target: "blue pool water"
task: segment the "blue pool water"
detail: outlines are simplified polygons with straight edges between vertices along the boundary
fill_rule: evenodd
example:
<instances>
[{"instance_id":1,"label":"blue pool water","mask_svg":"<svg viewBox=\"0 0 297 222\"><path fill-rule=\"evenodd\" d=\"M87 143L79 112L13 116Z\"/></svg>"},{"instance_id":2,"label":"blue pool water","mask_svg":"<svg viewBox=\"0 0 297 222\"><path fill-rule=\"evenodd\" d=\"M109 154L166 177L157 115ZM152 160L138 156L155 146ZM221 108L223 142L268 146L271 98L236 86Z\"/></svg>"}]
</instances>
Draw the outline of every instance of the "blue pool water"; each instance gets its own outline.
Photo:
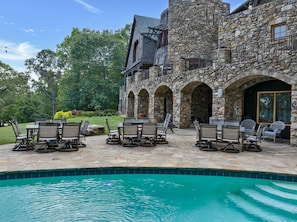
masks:
<instances>
[{"instance_id":1,"label":"blue pool water","mask_svg":"<svg viewBox=\"0 0 297 222\"><path fill-rule=\"evenodd\" d=\"M0 181L0 213L1 221L11 222L26 221L51 221L144 221L163 221L175 221L179 222L204 221L208 222L237 221L243 222L250 221L297 221L297 200L294 199L295 191L287 191L278 187L278 192L288 193L292 198L282 199L259 189L265 187L269 189L276 189L272 181L260 179L214 176L206 176L147 174L115 174L109 175L70 176L7 180ZM266 205L272 197L276 201L282 201L275 204L281 208ZM295 186L296 183L276 182Z\"/></svg>"}]
</instances>

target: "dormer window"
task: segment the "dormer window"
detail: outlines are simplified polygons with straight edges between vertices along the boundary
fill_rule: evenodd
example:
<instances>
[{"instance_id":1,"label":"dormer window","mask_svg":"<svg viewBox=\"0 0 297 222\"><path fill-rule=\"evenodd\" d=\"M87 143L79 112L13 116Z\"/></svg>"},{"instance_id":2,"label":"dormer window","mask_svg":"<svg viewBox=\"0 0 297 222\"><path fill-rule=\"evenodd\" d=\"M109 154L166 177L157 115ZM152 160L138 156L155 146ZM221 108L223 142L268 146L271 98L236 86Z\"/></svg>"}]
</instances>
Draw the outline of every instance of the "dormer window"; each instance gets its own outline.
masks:
<instances>
[{"instance_id":1,"label":"dormer window","mask_svg":"<svg viewBox=\"0 0 297 222\"><path fill-rule=\"evenodd\" d=\"M283 24L279 24L272 26L272 38L274 41L278 41L285 40L286 38L286 33L287 29L286 24L282 23Z\"/></svg>"}]
</instances>

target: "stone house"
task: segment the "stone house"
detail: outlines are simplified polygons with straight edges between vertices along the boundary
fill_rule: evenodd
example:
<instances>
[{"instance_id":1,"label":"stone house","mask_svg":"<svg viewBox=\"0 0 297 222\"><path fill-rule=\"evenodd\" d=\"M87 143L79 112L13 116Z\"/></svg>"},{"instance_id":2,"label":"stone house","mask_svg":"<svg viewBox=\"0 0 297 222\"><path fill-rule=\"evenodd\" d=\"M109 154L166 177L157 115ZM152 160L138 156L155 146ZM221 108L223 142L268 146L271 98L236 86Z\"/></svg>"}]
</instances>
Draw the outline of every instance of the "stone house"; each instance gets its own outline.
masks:
<instances>
[{"instance_id":1,"label":"stone house","mask_svg":"<svg viewBox=\"0 0 297 222\"><path fill-rule=\"evenodd\" d=\"M172 113L172 122L180 128L187 128L191 126L193 120L196 119L205 124L212 118L223 120L235 120L240 121L247 118L253 119L258 123L271 123L278 120L284 121L287 125L281 137L290 139L291 144L297 144L297 59L296 55L297 47L297 0L251 0L247 1L230 13L230 5L220 0L169 0L168 9L163 11L157 25L150 24L146 26L147 32L141 36L135 32L134 23L132 30L126 66L122 74L126 83L120 88L120 102L119 111L130 117L136 117L140 114L144 114L156 122L161 122L167 112ZM136 67L131 59L134 55L136 42L146 45L146 38L150 39L156 43L152 48L154 52L151 56L153 63Z\"/></svg>"}]
</instances>

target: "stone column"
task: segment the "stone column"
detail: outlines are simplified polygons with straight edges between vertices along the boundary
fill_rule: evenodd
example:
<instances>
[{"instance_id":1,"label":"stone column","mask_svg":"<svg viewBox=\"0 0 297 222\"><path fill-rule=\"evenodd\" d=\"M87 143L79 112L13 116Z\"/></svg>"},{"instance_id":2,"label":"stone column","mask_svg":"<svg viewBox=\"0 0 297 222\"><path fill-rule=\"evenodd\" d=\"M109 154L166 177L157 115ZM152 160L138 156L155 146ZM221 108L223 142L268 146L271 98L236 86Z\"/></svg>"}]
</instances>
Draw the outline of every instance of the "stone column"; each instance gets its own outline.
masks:
<instances>
[{"instance_id":1,"label":"stone column","mask_svg":"<svg viewBox=\"0 0 297 222\"><path fill-rule=\"evenodd\" d=\"M225 112L226 100L225 95L226 97L224 89L222 87L218 87L213 90L213 96L212 113L212 117L216 119L222 119L222 120L226 119L225 114Z\"/></svg>"},{"instance_id":2,"label":"stone column","mask_svg":"<svg viewBox=\"0 0 297 222\"><path fill-rule=\"evenodd\" d=\"M154 117L155 113L154 112L154 98L155 98L153 94L151 92L149 98L149 102L148 106L149 106L148 112L148 116L152 122L156 122L156 119Z\"/></svg>"},{"instance_id":3,"label":"stone column","mask_svg":"<svg viewBox=\"0 0 297 222\"><path fill-rule=\"evenodd\" d=\"M186 59L184 58L179 58L179 60L178 60L176 65L174 67L174 72L179 72L186 71Z\"/></svg>"},{"instance_id":4,"label":"stone column","mask_svg":"<svg viewBox=\"0 0 297 222\"><path fill-rule=\"evenodd\" d=\"M155 65L149 68L149 75L150 79L152 77L158 77L159 73L159 71L160 67L156 65Z\"/></svg>"},{"instance_id":5,"label":"stone column","mask_svg":"<svg viewBox=\"0 0 297 222\"><path fill-rule=\"evenodd\" d=\"M290 136L290 143L295 146L297 145L297 85L292 85L291 88L291 119Z\"/></svg>"},{"instance_id":6,"label":"stone column","mask_svg":"<svg viewBox=\"0 0 297 222\"><path fill-rule=\"evenodd\" d=\"M135 83L141 82L142 80L142 72L141 71L137 71L135 74Z\"/></svg>"}]
</instances>

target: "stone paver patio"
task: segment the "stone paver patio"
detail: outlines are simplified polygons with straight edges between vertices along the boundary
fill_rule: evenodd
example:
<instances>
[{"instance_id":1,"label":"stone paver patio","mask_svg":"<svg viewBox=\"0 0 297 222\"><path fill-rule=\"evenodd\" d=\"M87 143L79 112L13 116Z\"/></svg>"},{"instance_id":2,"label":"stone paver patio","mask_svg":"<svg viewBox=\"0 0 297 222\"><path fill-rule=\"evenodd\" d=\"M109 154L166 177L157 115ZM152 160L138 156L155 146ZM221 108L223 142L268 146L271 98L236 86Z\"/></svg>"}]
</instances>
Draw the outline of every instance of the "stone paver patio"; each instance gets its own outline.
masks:
<instances>
[{"instance_id":1,"label":"stone paver patio","mask_svg":"<svg viewBox=\"0 0 297 222\"><path fill-rule=\"evenodd\" d=\"M106 135L87 137L85 141L88 147L82 148L76 152L68 152L38 153L34 151L12 151L14 144L0 145L0 172L24 171L33 170L58 169L80 168L123 167L155 167L178 168L205 168L255 171L297 175L297 148L281 141L275 144L271 142L261 142L262 152L242 152L238 153L210 152L201 151L195 145L195 131L192 129L175 129L175 134L168 132L167 137L169 144L159 144L155 147L136 147L130 148L117 145L108 145L105 143Z\"/></svg>"}]
</instances>

